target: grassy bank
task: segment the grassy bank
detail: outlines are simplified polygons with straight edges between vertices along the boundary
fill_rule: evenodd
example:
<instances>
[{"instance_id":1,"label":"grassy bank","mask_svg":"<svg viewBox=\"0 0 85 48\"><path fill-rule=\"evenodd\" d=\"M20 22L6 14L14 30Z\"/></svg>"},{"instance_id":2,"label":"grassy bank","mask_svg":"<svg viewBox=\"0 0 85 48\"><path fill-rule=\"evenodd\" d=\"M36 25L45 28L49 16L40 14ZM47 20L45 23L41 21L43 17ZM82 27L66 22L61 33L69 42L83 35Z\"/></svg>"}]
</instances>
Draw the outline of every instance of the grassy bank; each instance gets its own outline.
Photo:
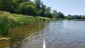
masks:
<instances>
[{"instance_id":1,"label":"grassy bank","mask_svg":"<svg viewBox=\"0 0 85 48\"><path fill-rule=\"evenodd\" d=\"M3 36L5 36L9 34L10 33L8 33L10 28L17 27L19 26L28 24L36 21L36 19L33 19L35 18L28 16L30 17L27 16L15 14L11 14L8 12L0 12L0 34Z\"/></svg>"},{"instance_id":2,"label":"grassy bank","mask_svg":"<svg viewBox=\"0 0 85 48\"><path fill-rule=\"evenodd\" d=\"M40 29L41 28L43 28L43 23L40 24L40 28L39 26L39 22L41 22L42 20L42 22L46 20L51 20L49 18L36 16L36 17L24 15L18 14L12 14L8 12L1 11L0 14L0 45L1 47L6 46L11 44L12 46L11 47L15 46L20 44L22 40L25 36L28 36L28 34L36 31ZM3 41L3 42L2 43L2 41ZM7 43L7 44L6 45L6 43Z\"/></svg>"},{"instance_id":3,"label":"grassy bank","mask_svg":"<svg viewBox=\"0 0 85 48\"><path fill-rule=\"evenodd\" d=\"M29 24L37 22L38 23L40 21L46 20L50 20L50 19L45 17L41 17L35 16L37 17L23 15L17 14L11 14L8 12L0 12L0 34L4 36L7 35L8 35L9 28L17 27L20 26Z\"/></svg>"}]
</instances>

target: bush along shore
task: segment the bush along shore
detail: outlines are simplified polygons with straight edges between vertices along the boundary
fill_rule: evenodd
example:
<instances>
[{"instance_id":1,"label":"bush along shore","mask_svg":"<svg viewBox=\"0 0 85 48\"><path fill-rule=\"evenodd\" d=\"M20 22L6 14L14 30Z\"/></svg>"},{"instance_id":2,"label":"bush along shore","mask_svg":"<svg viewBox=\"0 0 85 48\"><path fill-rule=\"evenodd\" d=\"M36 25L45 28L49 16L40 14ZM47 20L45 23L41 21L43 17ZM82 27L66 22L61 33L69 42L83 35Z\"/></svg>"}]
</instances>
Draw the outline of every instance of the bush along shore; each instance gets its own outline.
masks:
<instances>
[{"instance_id":1,"label":"bush along shore","mask_svg":"<svg viewBox=\"0 0 85 48\"><path fill-rule=\"evenodd\" d=\"M35 27L34 31L35 30L39 27L36 28L36 26L39 26L37 24L42 21L43 22L45 20L50 20L50 18L42 17L36 16L36 17L24 15L18 14L12 14L8 12L2 11L0 11L0 42L5 40L7 42L5 43L9 43L6 45L10 45L10 48L21 46L20 45L23 39L26 35L27 33L26 34L27 31L32 29L31 33L32 32L34 32L32 28L32 26ZM2 45L3 47L3 42ZM34 25L32 25L32 24L33 24ZM42 27L42 24L41 25Z\"/></svg>"}]
</instances>

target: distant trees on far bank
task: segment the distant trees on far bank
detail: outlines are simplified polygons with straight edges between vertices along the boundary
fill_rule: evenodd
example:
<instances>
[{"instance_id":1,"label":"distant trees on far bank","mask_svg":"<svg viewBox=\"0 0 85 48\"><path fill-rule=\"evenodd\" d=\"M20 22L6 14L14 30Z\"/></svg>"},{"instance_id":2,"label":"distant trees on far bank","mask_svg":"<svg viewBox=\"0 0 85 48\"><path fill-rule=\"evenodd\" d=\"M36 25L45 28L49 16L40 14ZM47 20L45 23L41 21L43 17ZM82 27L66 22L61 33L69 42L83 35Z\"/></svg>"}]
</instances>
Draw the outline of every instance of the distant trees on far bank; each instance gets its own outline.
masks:
<instances>
[{"instance_id":1,"label":"distant trees on far bank","mask_svg":"<svg viewBox=\"0 0 85 48\"><path fill-rule=\"evenodd\" d=\"M71 15L65 16L62 12L58 12L55 10L51 10L51 7L47 7L41 0L33 0L35 1L27 0L1 0L0 3L0 11L7 11L11 13L21 14L34 16L38 16L52 18L58 18L65 19L63 18L72 19L85 19L85 16L81 15Z\"/></svg>"},{"instance_id":2,"label":"distant trees on far bank","mask_svg":"<svg viewBox=\"0 0 85 48\"><path fill-rule=\"evenodd\" d=\"M85 15L67 15L66 18L69 19L85 19Z\"/></svg>"}]
</instances>

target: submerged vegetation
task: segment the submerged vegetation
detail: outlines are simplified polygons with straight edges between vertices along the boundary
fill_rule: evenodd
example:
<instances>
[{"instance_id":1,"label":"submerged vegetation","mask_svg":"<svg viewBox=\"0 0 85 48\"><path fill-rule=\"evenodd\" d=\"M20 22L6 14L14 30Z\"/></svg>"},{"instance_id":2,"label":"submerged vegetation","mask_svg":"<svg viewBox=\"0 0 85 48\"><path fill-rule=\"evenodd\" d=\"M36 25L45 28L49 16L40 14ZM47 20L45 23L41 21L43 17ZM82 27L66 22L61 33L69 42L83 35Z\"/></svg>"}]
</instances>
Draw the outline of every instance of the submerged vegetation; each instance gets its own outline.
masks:
<instances>
[{"instance_id":1,"label":"submerged vegetation","mask_svg":"<svg viewBox=\"0 0 85 48\"><path fill-rule=\"evenodd\" d=\"M38 17L37 15L36 17L28 16L27 15L21 15L21 14L12 14L8 12L2 11L0 12L0 46L3 47L4 43L1 42L2 41L4 40L6 44L7 43L7 46L9 43L9 41L12 48L13 46L16 46L16 47L20 45L22 40L23 40L23 38L25 38L26 36L28 36L29 33L32 33L41 29L40 28L43 28L43 25L44 23L43 23L43 20L49 20L49 18ZM42 21L42 23L39 23L40 21ZM39 25L40 24L40 26ZM39 28L39 27L41 27ZM18 45L16 46L16 45ZM7 42L8 42L8 43ZM2 43L2 44L1 44ZM15 45L14 45L15 44Z\"/></svg>"}]
</instances>

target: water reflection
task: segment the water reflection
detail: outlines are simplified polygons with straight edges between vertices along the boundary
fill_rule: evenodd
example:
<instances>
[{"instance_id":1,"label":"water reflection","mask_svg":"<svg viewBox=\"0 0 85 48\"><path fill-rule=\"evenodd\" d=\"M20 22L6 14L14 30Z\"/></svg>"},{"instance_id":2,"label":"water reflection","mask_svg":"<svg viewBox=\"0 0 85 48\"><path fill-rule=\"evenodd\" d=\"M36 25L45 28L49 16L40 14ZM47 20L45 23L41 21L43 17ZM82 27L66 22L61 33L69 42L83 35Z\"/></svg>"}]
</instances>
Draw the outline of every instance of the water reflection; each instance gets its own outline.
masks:
<instances>
[{"instance_id":1,"label":"water reflection","mask_svg":"<svg viewBox=\"0 0 85 48\"><path fill-rule=\"evenodd\" d=\"M47 48L85 48L85 25L84 27L85 21L73 21L63 20L61 21L53 22L49 23L47 28L45 29L49 29L45 32L45 36L47 44Z\"/></svg>"},{"instance_id":2,"label":"water reflection","mask_svg":"<svg viewBox=\"0 0 85 48\"><path fill-rule=\"evenodd\" d=\"M44 33L43 29L45 24L43 24L39 23L38 27L37 25L38 29L35 34L34 32L33 35L31 33L23 42L20 48L42 48L43 42L43 33ZM30 36L32 35L32 37ZM41 24L41 25L40 26L40 24ZM32 28L32 30L33 30L33 29Z\"/></svg>"},{"instance_id":3,"label":"water reflection","mask_svg":"<svg viewBox=\"0 0 85 48\"><path fill-rule=\"evenodd\" d=\"M62 20L58 21L52 21L45 25L45 28L44 27L40 27L42 28L43 28L45 29L38 29L40 28L39 26L36 27L39 27L39 28L36 28L40 31L39 32L35 32L28 35L30 36L26 38L25 41L23 41L21 48L42 48L43 42L43 37L45 37L46 41L47 48L85 48L85 28L84 24L85 26L85 21L71 21L65 20ZM30 38L31 35L35 35L31 37Z\"/></svg>"}]
</instances>

